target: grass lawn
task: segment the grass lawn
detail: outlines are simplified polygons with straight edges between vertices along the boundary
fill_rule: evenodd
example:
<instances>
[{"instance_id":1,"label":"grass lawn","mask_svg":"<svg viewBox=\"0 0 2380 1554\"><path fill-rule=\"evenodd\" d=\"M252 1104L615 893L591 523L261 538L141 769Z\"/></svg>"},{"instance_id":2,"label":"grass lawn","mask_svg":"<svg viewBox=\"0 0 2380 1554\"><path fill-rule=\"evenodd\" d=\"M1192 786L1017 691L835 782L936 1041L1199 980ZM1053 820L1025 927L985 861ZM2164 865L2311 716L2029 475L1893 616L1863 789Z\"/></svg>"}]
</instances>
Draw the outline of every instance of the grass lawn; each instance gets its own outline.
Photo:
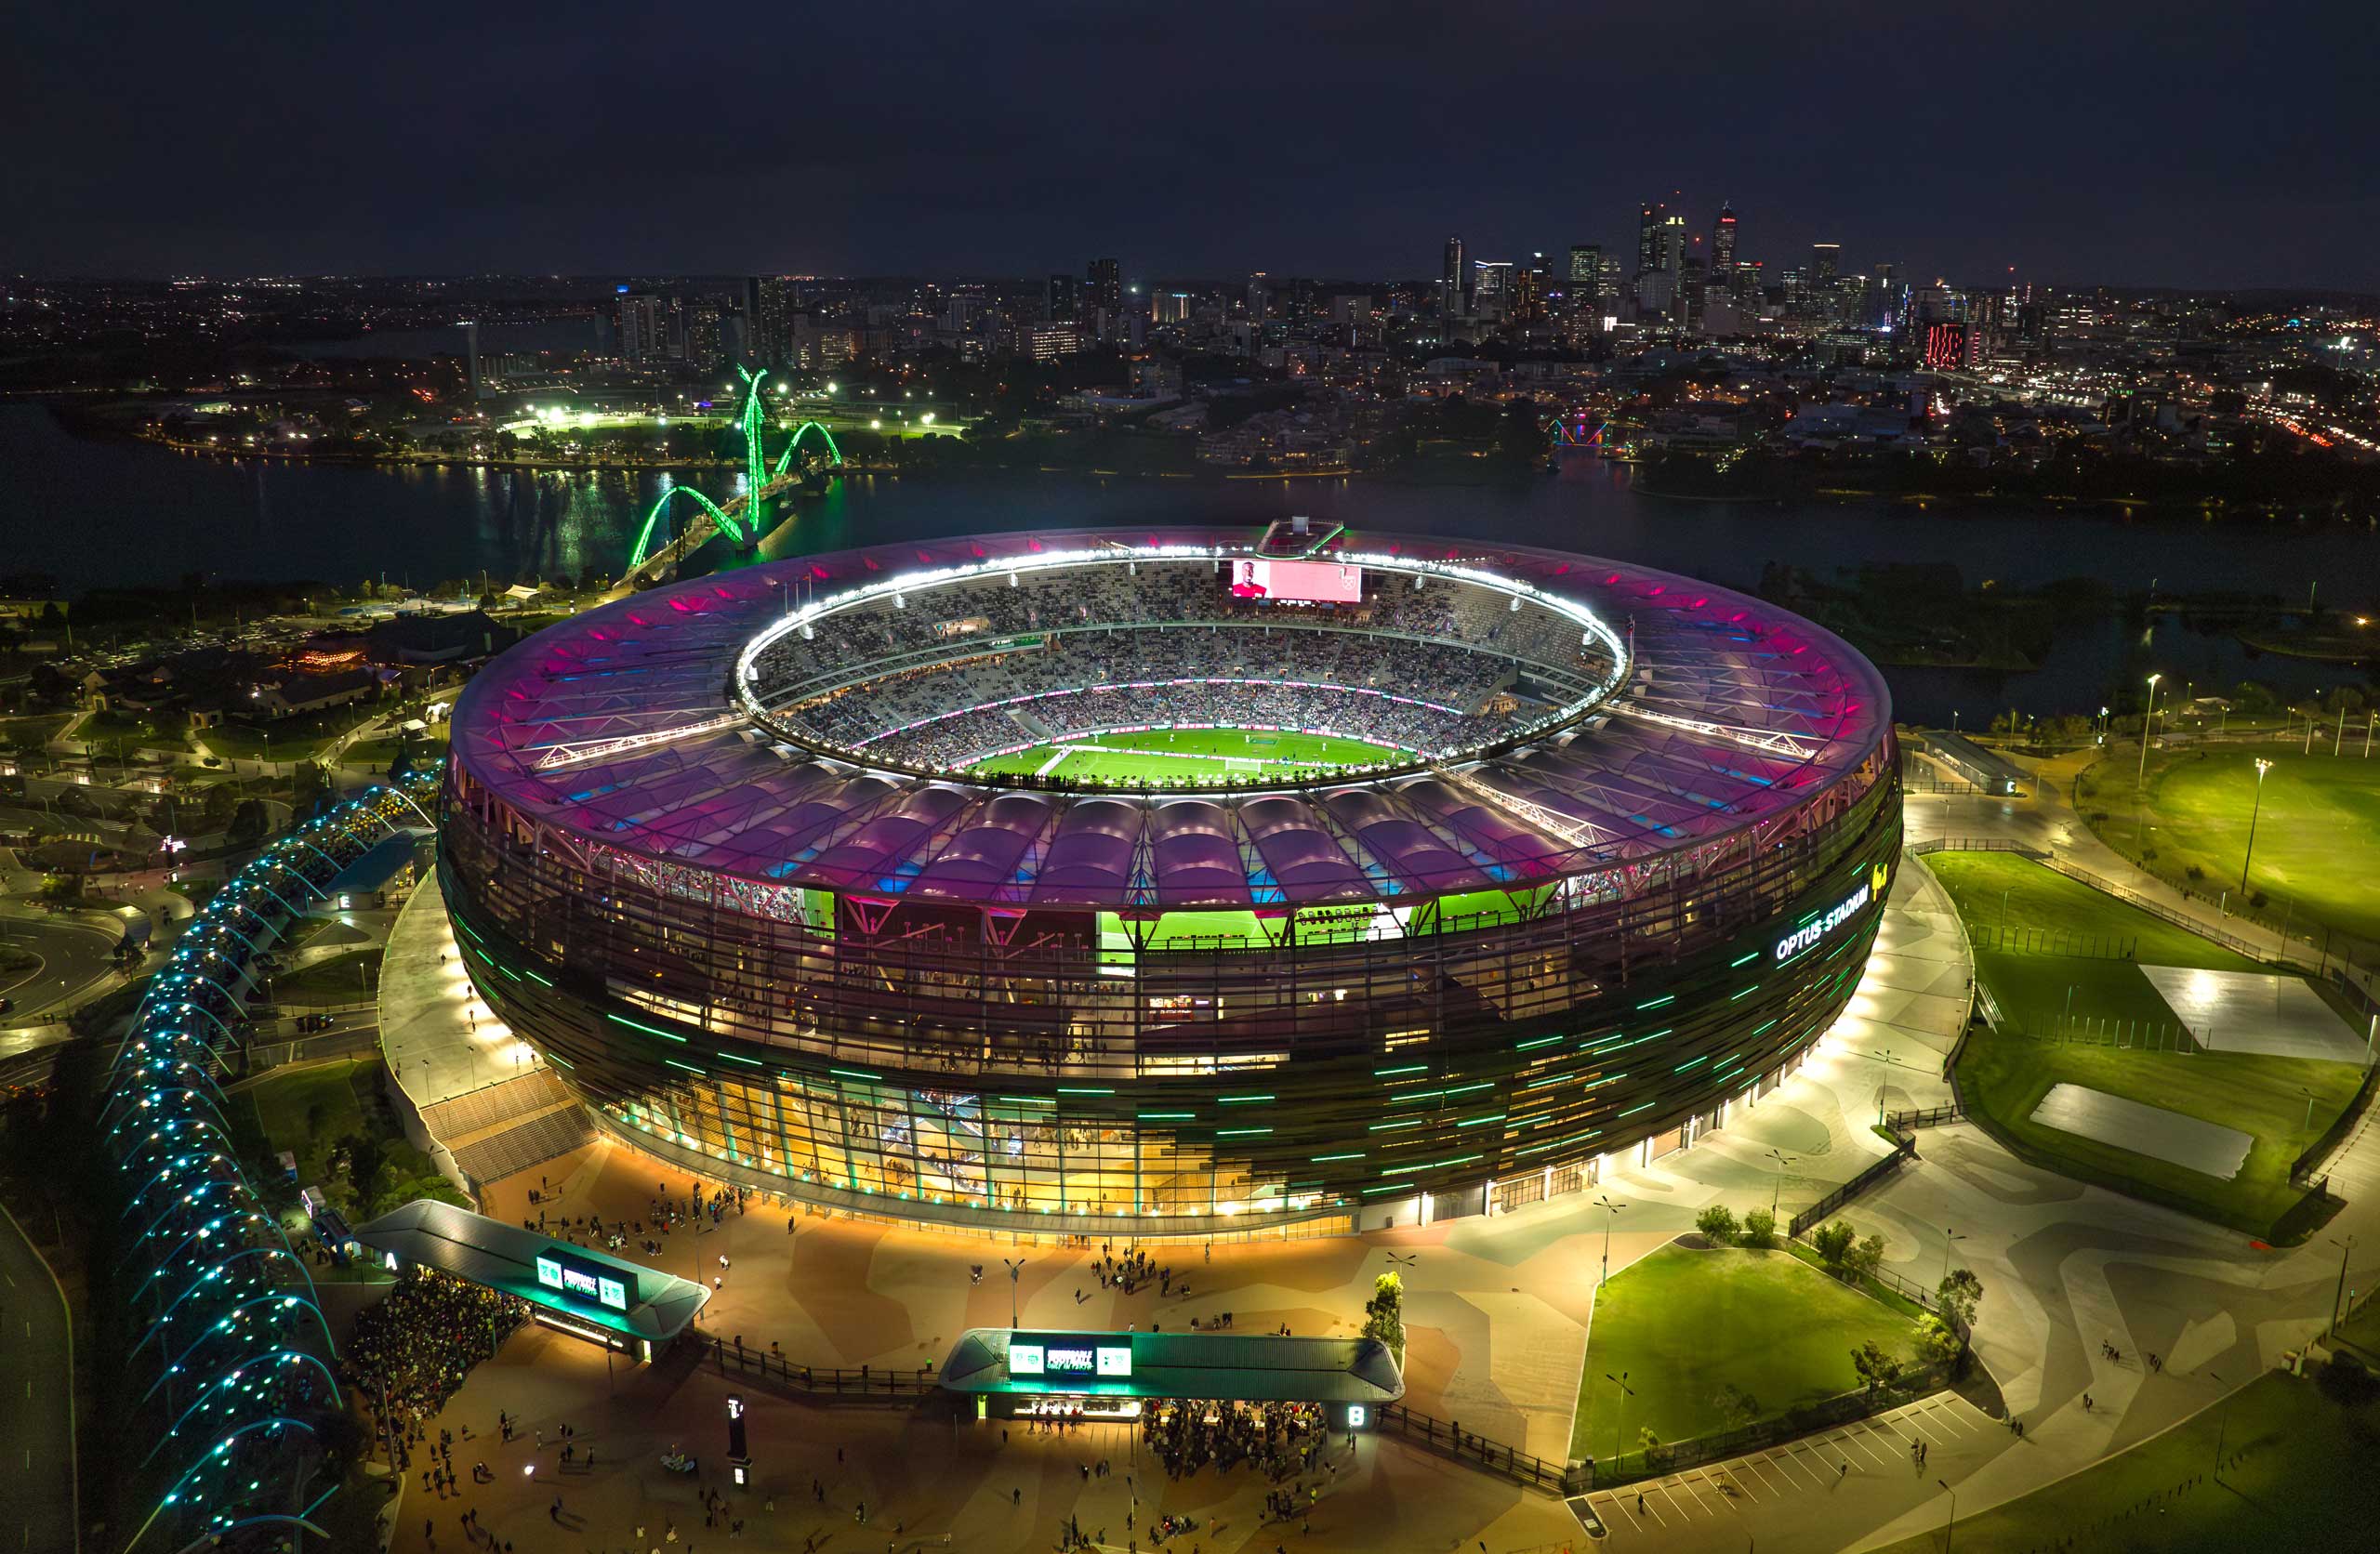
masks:
<instances>
[{"instance_id":1,"label":"grass lawn","mask_svg":"<svg viewBox=\"0 0 2380 1554\"><path fill-rule=\"evenodd\" d=\"M1780 1250L1695 1250L1669 1245L1614 1276L1595 1298L1570 1451L1571 1457L1613 1455L1616 1431L1621 1453L1636 1451L1639 1427L1648 1427L1666 1443L1714 1433L1735 1425L1717 1402L1722 1388L1732 1384L1755 1400L1760 1419L1855 1389L1860 1385L1849 1359L1853 1350L1871 1338L1908 1364L1916 1363L1916 1327L1904 1317ZM1624 1374L1635 1395L1628 1398L1605 1377Z\"/></svg>"},{"instance_id":2,"label":"grass lawn","mask_svg":"<svg viewBox=\"0 0 2380 1554\"><path fill-rule=\"evenodd\" d=\"M2261 965L2013 852L1943 852L1928 856L1924 862L1948 890L1972 934L1987 944L1997 936L2003 918L2001 902L2006 897L2004 921L2010 931L2030 928L2107 942L2134 942L2133 958L2141 964L2192 967L2219 970L2262 970Z\"/></svg>"},{"instance_id":3,"label":"grass lawn","mask_svg":"<svg viewBox=\"0 0 2380 1554\"><path fill-rule=\"evenodd\" d=\"M2237 887L2257 785L2253 761L2260 756L2275 762L2264 779L2249 885L2269 897L2265 915L2277 915L2286 899L2294 917L2380 942L2380 760L2360 757L2360 731L2352 730L2342 756L2307 753L2299 742L2248 748L2150 755L2146 791L2135 798L2131 763L2104 764L2086 777L2082 807L2104 839L2130 858L2140 860L2145 845L2155 847L2154 867L2185 875L2194 867L2202 872L2195 886L2211 893Z\"/></svg>"},{"instance_id":4,"label":"grass lawn","mask_svg":"<svg viewBox=\"0 0 2380 1554\"><path fill-rule=\"evenodd\" d=\"M372 717L377 709L373 703L361 702L256 725L228 721L203 731L199 736L217 755L229 758L278 761L311 759L320 754L332 741Z\"/></svg>"},{"instance_id":5,"label":"grass lawn","mask_svg":"<svg viewBox=\"0 0 2380 1554\"><path fill-rule=\"evenodd\" d=\"M289 1007L356 1002L370 998L377 990L383 949L377 946L330 956L271 980L272 1001Z\"/></svg>"},{"instance_id":6,"label":"grass lawn","mask_svg":"<svg viewBox=\"0 0 2380 1554\"><path fill-rule=\"evenodd\" d=\"M1226 777L1260 782L1266 776L1404 759L1404 753L1358 740L1289 732L1276 733L1228 729L1183 730L1091 735L1039 746L985 761L973 770L985 776L1042 772L1067 779L1133 783Z\"/></svg>"},{"instance_id":7,"label":"grass lawn","mask_svg":"<svg viewBox=\"0 0 2380 1554\"><path fill-rule=\"evenodd\" d=\"M362 1058L273 1071L232 1096L241 1112L234 1118L253 1121L269 1155L285 1150L298 1155L300 1184L319 1183L326 1173L325 1155L337 1139L364 1129L366 1113L357 1086L377 1083L381 1066L377 1058Z\"/></svg>"},{"instance_id":8,"label":"grass lawn","mask_svg":"<svg viewBox=\"0 0 2380 1554\"><path fill-rule=\"evenodd\" d=\"M2214 1406L2133 1448L2016 1500L1958 1520L1953 1546L1959 1554L2031 1554L2037 1550L2113 1551L2155 1550L2162 1554L2226 1554L2253 1549L2342 1549L2355 1547L2370 1519L2369 1468L2380 1456L2380 1404L2342 1402L2313 1382L2275 1372L2254 1380L2235 1395L2228 1412ZM1941 1554L1945 1531L1938 1529L1887 1546L1883 1554ZM2213 1472L2218 1441L2228 1460L2218 1484ZM2170 1388L2194 1386L2188 1378L2172 1377L2154 1384ZM2048 1450L2028 1442L2015 1450Z\"/></svg>"},{"instance_id":9,"label":"grass lawn","mask_svg":"<svg viewBox=\"0 0 2380 1554\"><path fill-rule=\"evenodd\" d=\"M2301 1239L2308 1228L2291 1221L2305 1196L2287 1182L2289 1167L2352 1098L2361 1074L2353 1064L2237 1053L2170 1050L2180 1022L2131 960L1983 949L1976 954L1977 973L2000 1007L2005 1027L1971 1034L1961 1051L1957 1077L1970 1113L2016 1152L2065 1175L2144 1197L2268 1240ZM2005 890L2009 923L2135 942L2140 962L2241 972L2265 968L2013 853L1940 853L1927 859L1974 933L1988 943L1996 928ZM2028 1120L2049 1088L2072 1083L2248 1132L2254 1139L2240 1175L2228 1181ZM2132 1046L2090 1045L2016 1034L2062 1030L2120 1032Z\"/></svg>"}]
</instances>

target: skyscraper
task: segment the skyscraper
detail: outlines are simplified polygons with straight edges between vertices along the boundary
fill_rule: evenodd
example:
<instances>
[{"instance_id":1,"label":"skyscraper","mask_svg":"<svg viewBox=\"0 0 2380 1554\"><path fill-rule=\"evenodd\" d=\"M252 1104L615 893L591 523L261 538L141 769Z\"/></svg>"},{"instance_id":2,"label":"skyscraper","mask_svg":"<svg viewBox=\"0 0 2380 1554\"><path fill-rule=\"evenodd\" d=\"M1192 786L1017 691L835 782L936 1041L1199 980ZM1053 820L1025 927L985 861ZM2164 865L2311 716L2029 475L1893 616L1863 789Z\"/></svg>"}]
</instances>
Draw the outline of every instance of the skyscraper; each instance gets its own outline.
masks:
<instances>
[{"instance_id":1,"label":"skyscraper","mask_svg":"<svg viewBox=\"0 0 2380 1554\"><path fill-rule=\"evenodd\" d=\"M1831 285L1839 274L1840 244L1831 243L1820 243L1812 244L1812 260L1810 270L1810 281L1814 286Z\"/></svg>"},{"instance_id":2,"label":"skyscraper","mask_svg":"<svg viewBox=\"0 0 2380 1554\"><path fill-rule=\"evenodd\" d=\"M1111 321L1121 316L1123 296L1119 262L1113 257L1090 260L1086 300L1091 309L1104 311Z\"/></svg>"},{"instance_id":3,"label":"skyscraper","mask_svg":"<svg viewBox=\"0 0 2380 1554\"><path fill-rule=\"evenodd\" d=\"M1659 268L1674 277L1682 273L1688 247L1688 235L1684 212L1663 207L1659 226Z\"/></svg>"},{"instance_id":4,"label":"skyscraper","mask_svg":"<svg viewBox=\"0 0 2380 1554\"><path fill-rule=\"evenodd\" d=\"M1737 250L1738 218L1731 206L1723 204L1714 223L1709 269L1715 283L1724 278L1731 283L1734 272Z\"/></svg>"},{"instance_id":5,"label":"skyscraper","mask_svg":"<svg viewBox=\"0 0 2380 1554\"><path fill-rule=\"evenodd\" d=\"M1514 267L1510 261L1474 261L1473 265L1474 279L1472 288L1473 311L1482 318L1496 318L1503 315L1511 300L1511 279Z\"/></svg>"},{"instance_id":6,"label":"skyscraper","mask_svg":"<svg viewBox=\"0 0 2380 1554\"><path fill-rule=\"evenodd\" d=\"M1665 204L1647 203L1640 205L1639 228L1637 244L1637 274L1658 271L1661 268L1659 260L1659 233L1661 221L1666 214Z\"/></svg>"},{"instance_id":7,"label":"skyscraper","mask_svg":"<svg viewBox=\"0 0 2380 1554\"><path fill-rule=\"evenodd\" d=\"M1051 273L1047 280L1047 306L1048 319L1052 322L1072 322L1079 318L1081 302L1081 283L1078 277L1065 273Z\"/></svg>"},{"instance_id":8,"label":"skyscraper","mask_svg":"<svg viewBox=\"0 0 2380 1554\"><path fill-rule=\"evenodd\" d=\"M1444 246L1442 276L1439 288L1439 311L1442 318L1452 319L1463 316L1465 271L1463 241L1457 235L1448 237Z\"/></svg>"}]
</instances>

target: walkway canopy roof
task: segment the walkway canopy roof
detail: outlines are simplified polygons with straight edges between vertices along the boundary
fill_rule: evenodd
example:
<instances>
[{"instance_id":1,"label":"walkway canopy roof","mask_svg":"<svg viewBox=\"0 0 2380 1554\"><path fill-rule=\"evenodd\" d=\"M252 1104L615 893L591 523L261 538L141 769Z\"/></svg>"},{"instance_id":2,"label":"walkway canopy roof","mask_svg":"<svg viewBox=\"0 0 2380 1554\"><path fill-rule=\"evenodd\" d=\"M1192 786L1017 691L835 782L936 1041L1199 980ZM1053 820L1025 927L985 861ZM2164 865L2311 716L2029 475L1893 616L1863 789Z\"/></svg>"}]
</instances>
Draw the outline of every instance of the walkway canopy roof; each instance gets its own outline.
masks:
<instances>
[{"instance_id":1,"label":"walkway canopy roof","mask_svg":"<svg viewBox=\"0 0 2380 1554\"><path fill-rule=\"evenodd\" d=\"M406 1205L355 1231L354 1241L399 1262L434 1269L624 1335L658 1343L676 1337L690 1323L712 1293L703 1285L433 1200L422 1199Z\"/></svg>"},{"instance_id":2,"label":"walkway canopy roof","mask_svg":"<svg viewBox=\"0 0 2380 1554\"><path fill-rule=\"evenodd\" d=\"M940 1385L957 1392L1087 1395L1265 1402L1383 1404L1398 1400L1405 1390L1395 1356L1377 1339L1196 1333L1084 1332L974 1329L963 1334L942 1368Z\"/></svg>"}]
</instances>

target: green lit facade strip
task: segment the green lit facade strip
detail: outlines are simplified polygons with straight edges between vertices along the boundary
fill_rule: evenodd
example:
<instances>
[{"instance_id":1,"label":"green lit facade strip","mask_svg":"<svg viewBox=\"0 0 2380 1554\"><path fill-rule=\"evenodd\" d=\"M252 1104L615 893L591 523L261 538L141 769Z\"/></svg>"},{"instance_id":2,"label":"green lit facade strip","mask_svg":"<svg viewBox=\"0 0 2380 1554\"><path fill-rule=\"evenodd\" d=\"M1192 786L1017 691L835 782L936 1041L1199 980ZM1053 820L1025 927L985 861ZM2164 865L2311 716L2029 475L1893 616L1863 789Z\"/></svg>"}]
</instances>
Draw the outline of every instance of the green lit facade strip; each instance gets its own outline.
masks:
<instances>
[{"instance_id":1,"label":"green lit facade strip","mask_svg":"<svg viewBox=\"0 0 2380 1554\"><path fill-rule=\"evenodd\" d=\"M650 1034L682 1044L686 1043L687 1037L648 1025L615 1013L611 1013L606 1016L616 1022Z\"/></svg>"}]
</instances>

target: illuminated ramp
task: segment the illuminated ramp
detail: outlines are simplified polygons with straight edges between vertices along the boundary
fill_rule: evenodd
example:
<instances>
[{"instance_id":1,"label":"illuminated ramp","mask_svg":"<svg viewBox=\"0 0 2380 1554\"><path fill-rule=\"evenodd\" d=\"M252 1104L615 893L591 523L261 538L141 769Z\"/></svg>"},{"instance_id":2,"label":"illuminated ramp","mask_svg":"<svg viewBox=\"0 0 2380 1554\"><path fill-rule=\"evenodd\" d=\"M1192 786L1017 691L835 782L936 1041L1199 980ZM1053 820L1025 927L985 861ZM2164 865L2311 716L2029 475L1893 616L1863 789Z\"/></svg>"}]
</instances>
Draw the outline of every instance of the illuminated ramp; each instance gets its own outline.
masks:
<instances>
[{"instance_id":1,"label":"illuminated ramp","mask_svg":"<svg viewBox=\"0 0 2380 1554\"><path fill-rule=\"evenodd\" d=\"M941 1370L940 1385L952 1392L1003 1395L1012 1400L1077 1399L1116 1402L1159 1399L1302 1403L1364 1409L1394 1403L1405 1392L1401 1373L1392 1350L1377 1339L1190 1332L1065 1332L978 1328L962 1334ZM1341 1419L1350 1427L1364 1423L1361 1414Z\"/></svg>"},{"instance_id":2,"label":"illuminated ramp","mask_svg":"<svg viewBox=\"0 0 2380 1554\"><path fill-rule=\"evenodd\" d=\"M353 1239L394 1272L416 1267L441 1271L527 1301L536 1309L536 1321L649 1360L654 1346L668 1343L685 1330L712 1293L701 1284L440 1202L423 1199L406 1205L353 1231Z\"/></svg>"}]
</instances>

